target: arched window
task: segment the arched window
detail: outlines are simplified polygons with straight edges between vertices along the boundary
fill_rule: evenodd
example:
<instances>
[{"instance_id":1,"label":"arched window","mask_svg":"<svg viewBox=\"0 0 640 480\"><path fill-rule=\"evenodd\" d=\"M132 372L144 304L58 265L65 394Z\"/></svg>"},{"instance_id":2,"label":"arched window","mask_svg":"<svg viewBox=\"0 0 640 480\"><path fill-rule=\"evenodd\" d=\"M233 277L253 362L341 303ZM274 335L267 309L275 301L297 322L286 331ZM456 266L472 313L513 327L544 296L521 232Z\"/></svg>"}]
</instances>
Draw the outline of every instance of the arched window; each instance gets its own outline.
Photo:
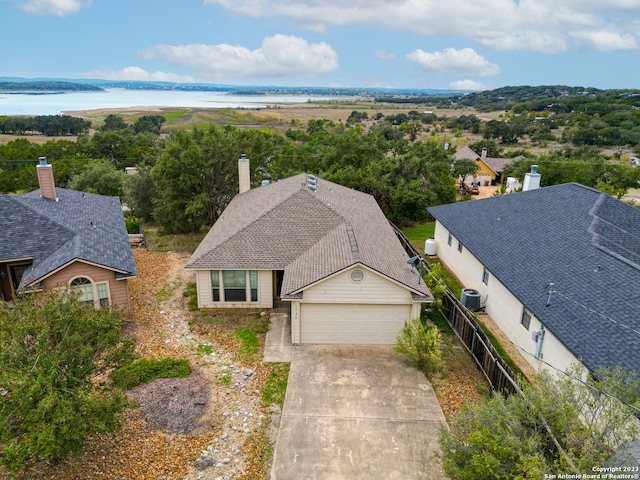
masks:
<instances>
[{"instance_id":1,"label":"arched window","mask_svg":"<svg viewBox=\"0 0 640 480\"><path fill-rule=\"evenodd\" d=\"M70 286L71 290L78 292L79 296L78 301L83 304L89 305L98 308L109 305L109 292L107 283L102 283L94 284L90 278L84 277L77 277L70 282Z\"/></svg>"},{"instance_id":2,"label":"arched window","mask_svg":"<svg viewBox=\"0 0 640 480\"><path fill-rule=\"evenodd\" d=\"M85 277L78 277L71 282L70 286L72 290L79 293L78 301L83 304L85 304L93 306L94 304L93 286L91 280Z\"/></svg>"}]
</instances>

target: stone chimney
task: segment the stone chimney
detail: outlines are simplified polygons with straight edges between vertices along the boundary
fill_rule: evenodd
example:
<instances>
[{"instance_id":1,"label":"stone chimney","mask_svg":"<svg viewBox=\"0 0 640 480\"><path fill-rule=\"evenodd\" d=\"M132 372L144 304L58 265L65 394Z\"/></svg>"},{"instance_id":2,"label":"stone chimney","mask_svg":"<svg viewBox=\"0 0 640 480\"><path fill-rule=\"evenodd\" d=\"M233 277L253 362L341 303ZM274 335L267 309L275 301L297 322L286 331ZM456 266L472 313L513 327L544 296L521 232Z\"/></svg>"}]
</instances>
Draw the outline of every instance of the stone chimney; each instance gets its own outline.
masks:
<instances>
[{"instance_id":1,"label":"stone chimney","mask_svg":"<svg viewBox=\"0 0 640 480\"><path fill-rule=\"evenodd\" d=\"M482 159L486 159L487 155L487 149L485 146L483 149L482 147L481 157Z\"/></svg>"},{"instance_id":2,"label":"stone chimney","mask_svg":"<svg viewBox=\"0 0 640 480\"><path fill-rule=\"evenodd\" d=\"M39 157L39 165L36 166L37 174L41 197L47 198L56 201L58 200L56 193L52 165L48 164L46 157Z\"/></svg>"},{"instance_id":3,"label":"stone chimney","mask_svg":"<svg viewBox=\"0 0 640 480\"><path fill-rule=\"evenodd\" d=\"M250 166L249 161L243 153L238 161L239 187L239 193L241 194L246 192L250 190Z\"/></svg>"},{"instance_id":4,"label":"stone chimney","mask_svg":"<svg viewBox=\"0 0 640 480\"><path fill-rule=\"evenodd\" d=\"M533 190L540 188L541 176L537 171L538 165L531 165L531 172L525 174L524 182L523 186L522 191L526 191Z\"/></svg>"}]
</instances>

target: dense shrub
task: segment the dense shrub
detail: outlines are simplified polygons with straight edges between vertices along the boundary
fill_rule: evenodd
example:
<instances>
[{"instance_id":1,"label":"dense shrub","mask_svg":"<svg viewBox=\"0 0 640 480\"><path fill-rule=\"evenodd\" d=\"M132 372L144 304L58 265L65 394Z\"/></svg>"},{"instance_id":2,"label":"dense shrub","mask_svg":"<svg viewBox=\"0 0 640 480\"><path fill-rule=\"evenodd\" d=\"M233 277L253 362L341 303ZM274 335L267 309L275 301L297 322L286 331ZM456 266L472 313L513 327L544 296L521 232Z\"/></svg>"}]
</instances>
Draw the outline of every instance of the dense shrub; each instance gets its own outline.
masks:
<instances>
[{"instance_id":1,"label":"dense shrub","mask_svg":"<svg viewBox=\"0 0 640 480\"><path fill-rule=\"evenodd\" d=\"M440 356L440 346L441 338L437 327L425 327L420 319L417 318L405 323L405 326L396 339L395 351L406 356L416 363L421 370L425 371L435 366L439 362Z\"/></svg>"},{"instance_id":2,"label":"dense shrub","mask_svg":"<svg viewBox=\"0 0 640 480\"><path fill-rule=\"evenodd\" d=\"M125 389L129 389L141 384L150 382L157 378L179 377L185 378L192 372L188 360L184 359L165 358L160 360L156 359L143 358L116 370L111 374L111 378L114 384Z\"/></svg>"}]
</instances>

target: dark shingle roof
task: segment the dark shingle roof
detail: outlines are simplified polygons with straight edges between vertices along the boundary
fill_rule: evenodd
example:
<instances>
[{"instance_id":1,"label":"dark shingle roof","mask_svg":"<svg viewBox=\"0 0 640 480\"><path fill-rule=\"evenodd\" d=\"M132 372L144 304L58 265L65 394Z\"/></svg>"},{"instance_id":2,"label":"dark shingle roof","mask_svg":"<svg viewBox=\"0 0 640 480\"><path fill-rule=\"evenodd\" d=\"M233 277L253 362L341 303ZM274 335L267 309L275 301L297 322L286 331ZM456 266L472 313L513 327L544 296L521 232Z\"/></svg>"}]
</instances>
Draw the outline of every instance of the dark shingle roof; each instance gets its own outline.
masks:
<instances>
[{"instance_id":1,"label":"dark shingle roof","mask_svg":"<svg viewBox=\"0 0 640 480\"><path fill-rule=\"evenodd\" d=\"M92 194L57 188L58 202L40 196L39 190L20 196L0 195L0 259L33 258L33 263L24 273L20 289L28 284L40 281L44 277L73 260L82 260L114 270L118 277L136 276L136 269L124 222L119 198Z\"/></svg>"},{"instance_id":2,"label":"dark shingle roof","mask_svg":"<svg viewBox=\"0 0 640 480\"><path fill-rule=\"evenodd\" d=\"M617 364L640 373L640 211L596 190L572 183L508 195L430 208L430 213L438 220L515 296L578 358L592 371L601 366L612 368ZM556 290L550 305L545 307L547 296L545 287L552 282Z\"/></svg>"},{"instance_id":3,"label":"dark shingle roof","mask_svg":"<svg viewBox=\"0 0 640 480\"><path fill-rule=\"evenodd\" d=\"M426 299L431 299L430 291L423 284L418 285L418 277L406 263L403 248L382 212L372 196L320 179L316 193L307 188L307 174L302 174L239 194L234 198L191 257L185 268L194 269L276 269L285 271L282 289L284 295L294 294L317 281L357 263L364 265L406 286Z\"/></svg>"}]
</instances>

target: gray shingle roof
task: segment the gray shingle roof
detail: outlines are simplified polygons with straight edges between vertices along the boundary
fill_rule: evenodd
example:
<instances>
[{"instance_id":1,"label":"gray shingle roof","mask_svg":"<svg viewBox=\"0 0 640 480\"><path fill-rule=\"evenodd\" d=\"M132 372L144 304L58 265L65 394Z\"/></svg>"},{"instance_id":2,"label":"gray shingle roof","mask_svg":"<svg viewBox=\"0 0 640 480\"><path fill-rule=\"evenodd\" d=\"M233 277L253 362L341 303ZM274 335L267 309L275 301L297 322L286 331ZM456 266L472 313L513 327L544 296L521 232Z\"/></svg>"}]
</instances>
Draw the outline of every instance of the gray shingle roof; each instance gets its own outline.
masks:
<instances>
[{"instance_id":1,"label":"gray shingle roof","mask_svg":"<svg viewBox=\"0 0 640 480\"><path fill-rule=\"evenodd\" d=\"M592 371L602 365L612 369L616 364L640 373L640 269L638 263L640 252L640 211L596 190L572 183L508 195L430 208L430 213L438 220L515 296L578 358ZM554 283L556 291L549 306L545 306L547 295L545 288L550 283Z\"/></svg>"},{"instance_id":2,"label":"gray shingle roof","mask_svg":"<svg viewBox=\"0 0 640 480\"><path fill-rule=\"evenodd\" d=\"M418 286L418 277L406 263L403 248L382 212L372 196L320 179L317 191L313 192L307 188L307 174L301 174L237 195L232 201L196 250L185 267L191 269L276 269L285 271L282 289L284 295L293 294L322 279L355 264L360 263L404 285L427 300L432 297L423 283Z\"/></svg>"},{"instance_id":3,"label":"gray shingle roof","mask_svg":"<svg viewBox=\"0 0 640 480\"><path fill-rule=\"evenodd\" d=\"M74 260L82 260L114 270L118 277L136 276L136 269L123 217L119 198L92 194L57 188L58 201L40 197L39 189L22 196L0 195L0 260L23 258L33 258L33 264L25 271L20 288L40 280L57 269Z\"/></svg>"}]
</instances>

